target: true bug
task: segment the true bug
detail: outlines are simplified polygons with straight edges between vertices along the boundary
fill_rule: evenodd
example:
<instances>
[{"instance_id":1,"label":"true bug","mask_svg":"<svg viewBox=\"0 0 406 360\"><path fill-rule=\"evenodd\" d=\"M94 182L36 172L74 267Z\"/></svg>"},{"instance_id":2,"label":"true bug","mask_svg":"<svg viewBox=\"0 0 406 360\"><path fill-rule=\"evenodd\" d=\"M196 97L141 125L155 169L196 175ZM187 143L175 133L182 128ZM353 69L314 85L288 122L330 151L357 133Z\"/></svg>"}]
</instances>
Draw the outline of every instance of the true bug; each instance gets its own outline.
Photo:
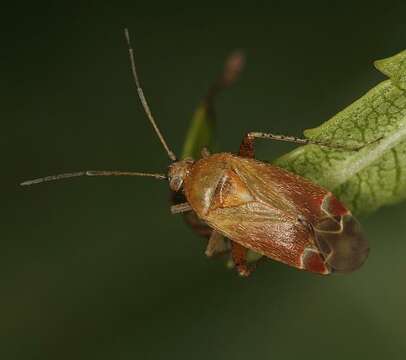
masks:
<instances>
[{"instance_id":1,"label":"true bug","mask_svg":"<svg viewBox=\"0 0 406 360\"><path fill-rule=\"evenodd\" d=\"M170 189L175 192L182 192L187 202L171 206L172 213L194 212L201 221L208 225L211 233L206 252L209 256L229 248L238 273L243 276L248 276L252 270L246 260L248 248L262 255L300 269L322 274L329 274L333 272L350 272L360 267L368 256L369 247L358 222L351 213L331 192L299 176L278 167L254 159L254 140L260 138L323 146L340 147L298 138L259 132L250 132L244 136L238 154L224 153L210 154L205 148L202 152L202 158L197 160L189 159L178 160L165 141L150 110L139 81L128 31L124 29L128 47L132 73L143 108L157 135L172 162L166 174L113 171L85 171L56 175L23 182L21 186L79 176L145 176L168 180Z\"/></svg>"}]
</instances>

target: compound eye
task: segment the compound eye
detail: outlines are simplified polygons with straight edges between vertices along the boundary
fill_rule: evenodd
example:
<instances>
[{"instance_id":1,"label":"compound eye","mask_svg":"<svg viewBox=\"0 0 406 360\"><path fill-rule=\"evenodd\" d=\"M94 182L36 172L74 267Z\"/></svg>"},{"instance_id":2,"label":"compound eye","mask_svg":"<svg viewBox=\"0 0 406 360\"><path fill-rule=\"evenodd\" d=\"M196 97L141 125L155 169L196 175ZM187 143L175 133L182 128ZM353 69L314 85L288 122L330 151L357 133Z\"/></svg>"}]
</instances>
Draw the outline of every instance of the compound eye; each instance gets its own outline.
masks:
<instances>
[{"instance_id":1,"label":"compound eye","mask_svg":"<svg viewBox=\"0 0 406 360\"><path fill-rule=\"evenodd\" d=\"M320 251L323 255L327 264L331 267L332 271L339 272L350 272L359 268L364 262L368 256L369 250L369 245L367 240L363 234L359 222L350 214L347 215L323 219L314 227L316 243Z\"/></svg>"}]
</instances>

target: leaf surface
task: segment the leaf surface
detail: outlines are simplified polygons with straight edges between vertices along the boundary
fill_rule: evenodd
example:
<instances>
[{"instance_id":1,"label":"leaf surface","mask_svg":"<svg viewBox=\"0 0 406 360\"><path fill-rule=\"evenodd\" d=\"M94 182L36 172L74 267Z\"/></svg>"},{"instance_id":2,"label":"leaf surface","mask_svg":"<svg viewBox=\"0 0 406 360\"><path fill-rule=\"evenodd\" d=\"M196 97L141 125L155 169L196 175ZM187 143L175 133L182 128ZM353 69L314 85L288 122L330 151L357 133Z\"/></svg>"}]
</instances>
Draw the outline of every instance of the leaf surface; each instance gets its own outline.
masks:
<instances>
[{"instance_id":1,"label":"leaf surface","mask_svg":"<svg viewBox=\"0 0 406 360\"><path fill-rule=\"evenodd\" d=\"M305 137L314 140L351 147L363 146L359 151L342 151L314 145L302 146L276 160L275 164L309 179L332 191L351 209L357 214L371 212L384 205L392 204L406 199L406 50L394 56L375 62L375 67L390 78L380 83L355 102L318 127L304 132Z\"/></svg>"}]
</instances>

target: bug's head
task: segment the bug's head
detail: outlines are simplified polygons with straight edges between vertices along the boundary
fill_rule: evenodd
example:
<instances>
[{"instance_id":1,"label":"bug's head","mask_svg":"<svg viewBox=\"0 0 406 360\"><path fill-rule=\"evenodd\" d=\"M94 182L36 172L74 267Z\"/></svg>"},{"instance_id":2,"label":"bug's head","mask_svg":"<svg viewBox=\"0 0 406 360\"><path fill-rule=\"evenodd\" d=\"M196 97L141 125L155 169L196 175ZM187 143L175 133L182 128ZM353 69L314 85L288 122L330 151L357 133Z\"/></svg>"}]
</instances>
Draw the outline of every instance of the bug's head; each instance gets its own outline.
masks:
<instances>
[{"instance_id":1,"label":"bug's head","mask_svg":"<svg viewBox=\"0 0 406 360\"><path fill-rule=\"evenodd\" d=\"M180 190L183 186L184 180L189 174L192 166L194 162L193 160L188 158L188 159L177 161L173 163L169 166L168 173L168 177L169 185L171 190L176 192Z\"/></svg>"}]
</instances>

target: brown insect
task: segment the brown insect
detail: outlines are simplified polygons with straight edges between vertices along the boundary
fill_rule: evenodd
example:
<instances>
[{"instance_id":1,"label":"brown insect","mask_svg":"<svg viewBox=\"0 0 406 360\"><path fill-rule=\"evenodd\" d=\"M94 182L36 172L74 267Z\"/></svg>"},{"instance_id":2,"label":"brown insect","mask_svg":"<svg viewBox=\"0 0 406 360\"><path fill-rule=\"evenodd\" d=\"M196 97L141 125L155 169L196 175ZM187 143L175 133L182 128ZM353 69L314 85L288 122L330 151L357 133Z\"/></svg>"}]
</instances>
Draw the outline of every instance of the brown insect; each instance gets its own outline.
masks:
<instances>
[{"instance_id":1,"label":"brown insect","mask_svg":"<svg viewBox=\"0 0 406 360\"><path fill-rule=\"evenodd\" d=\"M253 269L247 262L247 253L248 249L270 258L300 269L322 274L328 274L334 272L349 272L361 267L368 255L369 247L358 222L351 213L331 192L308 180L278 167L254 159L254 141L259 138L341 148L310 140L259 132L250 132L244 136L238 154L224 153L210 154L207 149L203 149L201 159L196 160L190 159L178 160L167 144L158 127L150 110L139 81L128 31L124 29L128 45L132 73L141 102L148 118L168 155L172 162L166 174L114 171L82 171L45 177L23 182L21 185L29 185L66 178L81 176L146 176L169 181L170 190L184 195L186 202L171 206L172 213L192 212L205 224L209 227L211 233L206 252L210 256L229 249L238 274L248 276Z\"/></svg>"}]
</instances>

